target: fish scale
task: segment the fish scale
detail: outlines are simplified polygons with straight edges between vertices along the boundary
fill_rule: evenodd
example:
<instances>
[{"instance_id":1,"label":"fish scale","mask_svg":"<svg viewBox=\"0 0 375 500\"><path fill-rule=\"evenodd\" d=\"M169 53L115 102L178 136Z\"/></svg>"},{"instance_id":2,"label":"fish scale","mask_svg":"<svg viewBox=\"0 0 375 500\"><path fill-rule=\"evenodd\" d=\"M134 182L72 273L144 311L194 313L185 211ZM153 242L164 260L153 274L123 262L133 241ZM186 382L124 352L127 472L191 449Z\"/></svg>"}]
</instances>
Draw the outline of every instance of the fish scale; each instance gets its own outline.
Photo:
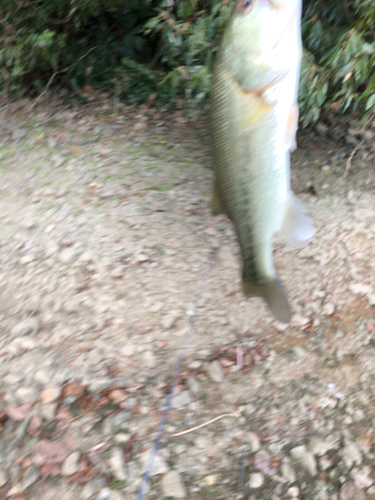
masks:
<instances>
[{"instance_id":1,"label":"fish scale","mask_svg":"<svg viewBox=\"0 0 375 500\"><path fill-rule=\"evenodd\" d=\"M248 297L259 296L265 299L275 317L284 322L289 322L291 313L285 291L273 265L273 239L275 232L280 231L291 245L298 247L304 246L311 238L314 233L312 223L290 188L289 150L293 145L298 116L296 99L301 47L300 34L300 0L288 0L280 7L278 0L253 0L251 7L243 8L243 2L239 2L225 31L214 67L211 95L211 124L215 177L213 206L215 213L226 213L234 225L243 260L243 289Z\"/></svg>"}]
</instances>

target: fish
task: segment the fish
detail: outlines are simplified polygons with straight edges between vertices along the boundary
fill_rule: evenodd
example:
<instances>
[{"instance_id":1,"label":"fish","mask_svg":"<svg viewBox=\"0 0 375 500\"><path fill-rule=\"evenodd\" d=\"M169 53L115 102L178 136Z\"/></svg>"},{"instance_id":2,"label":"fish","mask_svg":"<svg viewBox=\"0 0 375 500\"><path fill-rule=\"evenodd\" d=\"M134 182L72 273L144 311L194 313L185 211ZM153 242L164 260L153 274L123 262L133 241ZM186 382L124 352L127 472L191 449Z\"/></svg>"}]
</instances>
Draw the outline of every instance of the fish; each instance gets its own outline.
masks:
<instances>
[{"instance_id":1,"label":"fish","mask_svg":"<svg viewBox=\"0 0 375 500\"><path fill-rule=\"evenodd\" d=\"M296 148L296 134L298 127L298 91L301 55L302 55L301 20L302 0L238 0L223 34L213 67L210 100L210 122L215 176L212 201L214 214L226 214L233 224L243 259L242 282L245 297L263 297L276 319L284 323L290 323L291 311L286 291L273 265L273 244L275 235L279 234L292 248L303 248L314 236L314 226L303 205L292 192L290 176L290 152Z\"/></svg>"}]
</instances>

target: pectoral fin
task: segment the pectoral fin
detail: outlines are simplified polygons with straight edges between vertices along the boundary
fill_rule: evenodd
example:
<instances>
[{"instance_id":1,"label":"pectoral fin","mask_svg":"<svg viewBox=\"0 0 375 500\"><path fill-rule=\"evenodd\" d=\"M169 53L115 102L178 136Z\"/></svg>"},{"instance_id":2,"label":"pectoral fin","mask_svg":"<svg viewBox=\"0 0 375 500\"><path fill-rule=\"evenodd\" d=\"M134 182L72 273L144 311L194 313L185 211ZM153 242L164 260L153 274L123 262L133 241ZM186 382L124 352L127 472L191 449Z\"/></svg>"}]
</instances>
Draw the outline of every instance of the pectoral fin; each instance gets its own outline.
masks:
<instances>
[{"instance_id":1,"label":"pectoral fin","mask_svg":"<svg viewBox=\"0 0 375 500\"><path fill-rule=\"evenodd\" d=\"M292 192L291 192L285 207L282 222L279 231L280 235L284 238L289 245L294 248L302 248L307 245L315 233L312 221L302 204Z\"/></svg>"}]
</instances>

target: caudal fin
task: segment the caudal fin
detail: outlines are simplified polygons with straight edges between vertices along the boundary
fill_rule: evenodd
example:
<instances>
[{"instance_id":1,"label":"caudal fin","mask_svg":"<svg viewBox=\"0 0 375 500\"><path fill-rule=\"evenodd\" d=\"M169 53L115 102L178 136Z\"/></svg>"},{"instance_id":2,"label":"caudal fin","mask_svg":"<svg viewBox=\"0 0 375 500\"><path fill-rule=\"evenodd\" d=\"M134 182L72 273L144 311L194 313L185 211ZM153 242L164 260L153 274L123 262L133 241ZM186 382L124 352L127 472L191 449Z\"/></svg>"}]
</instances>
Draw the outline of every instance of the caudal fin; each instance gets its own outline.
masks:
<instances>
[{"instance_id":1,"label":"caudal fin","mask_svg":"<svg viewBox=\"0 0 375 500\"><path fill-rule=\"evenodd\" d=\"M262 297L267 303L272 313L276 319L284 323L289 323L291 318L291 313L287 298L286 293L280 280L277 276L274 280L260 283L253 282L246 278L243 278L243 288L244 292L247 297L256 297L254 296Z\"/></svg>"}]
</instances>

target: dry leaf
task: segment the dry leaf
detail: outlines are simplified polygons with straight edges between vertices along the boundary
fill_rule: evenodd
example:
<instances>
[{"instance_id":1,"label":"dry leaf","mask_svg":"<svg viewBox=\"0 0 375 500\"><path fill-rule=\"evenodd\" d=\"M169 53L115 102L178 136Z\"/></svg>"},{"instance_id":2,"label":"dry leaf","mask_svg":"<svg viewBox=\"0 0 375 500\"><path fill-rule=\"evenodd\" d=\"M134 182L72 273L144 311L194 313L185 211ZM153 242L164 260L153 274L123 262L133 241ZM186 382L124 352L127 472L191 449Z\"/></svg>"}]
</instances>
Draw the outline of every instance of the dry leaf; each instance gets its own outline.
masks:
<instances>
[{"instance_id":1,"label":"dry leaf","mask_svg":"<svg viewBox=\"0 0 375 500\"><path fill-rule=\"evenodd\" d=\"M37 465L47 464L54 465L63 463L69 454L69 451L63 446L55 441L51 441L46 439L42 439L42 440L36 443L33 450L33 463Z\"/></svg>"},{"instance_id":2,"label":"dry leaf","mask_svg":"<svg viewBox=\"0 0 375 500\"><path fill-rule=\"evenodd\" d=\"M34 403L27 403L25 404L20 406L16 408L7 408L5 409L5 413L7 414L10 419L17 421L23 420L27 415L29 411L32 407Z\"/></svg>"}]
</instances>

